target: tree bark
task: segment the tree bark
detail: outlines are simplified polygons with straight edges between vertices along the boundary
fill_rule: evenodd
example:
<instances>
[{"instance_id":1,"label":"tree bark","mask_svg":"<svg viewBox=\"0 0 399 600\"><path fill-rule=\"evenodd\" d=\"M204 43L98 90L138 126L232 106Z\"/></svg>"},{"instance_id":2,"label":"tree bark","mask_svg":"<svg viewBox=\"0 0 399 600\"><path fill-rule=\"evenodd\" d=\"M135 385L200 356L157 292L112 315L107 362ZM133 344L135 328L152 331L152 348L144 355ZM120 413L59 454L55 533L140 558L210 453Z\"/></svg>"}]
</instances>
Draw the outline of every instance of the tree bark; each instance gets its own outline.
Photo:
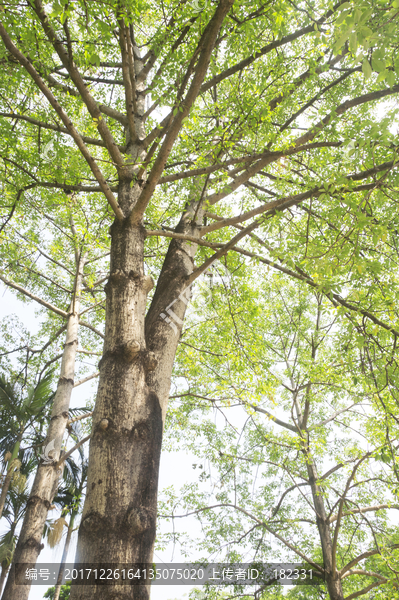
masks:
<instances>
[{"instance_id":1,"label":"tree bark","mask_svg":"<svg viewBox=\"0 0 399 600\"><path fill-rule=\"evenodd\" d=\"M111 252L110 275L106 288L106 323L104 353L100 363L100 378L93 420L89 459L87 493L80 527L76 563L88 563L93 568L105 562L112 564L152 564L156 530L158 479L163 427L170 387L173 364L187 303L186 280L193 270L193 259L197 245L175 240L171 242L148 315L145 317L147 293L152 287L152 280L144 274L144 230L141 226L131 225L127 220L123 223L115 221L111 228ZM149 600L150 585L80 585L72 583L70 600L110 599ZM198 226L192 223L193 211L186 211L177 229L198 236ZM174 329L159 316L174 299L173 309L178 319ZM198 211L197 222L202 216L202 212Z\"/></svg>"},{"instance_id":2,"label":"tree bark","mask_svg":"<svg viewBox=\"0 0 399 600\"><path fill-rule=\"evenodd\" d=\"M68 419L68 413L71 395L74 383L75 362L78 336L80 296L85 258L81 258L78 263L74 298L72 302L67 324L66 339L62 359L60 376L53 405L50 422L44 447L55 439L55 449L52 463L39 462L29 499L27 503L26 512L17 544L11 569L3 595L3 600L27 600L30 590L30 584L18 585L14 582L18 576L23 577L23 563L35 563L44 546L41 542L45 521L56 489L59 475L56 462L60 454L61 446Z\"/></svg>"},{"instance_id":3,"label":"tree bark","mask_svg":"<svg viewBox=\"0 0 399 600\"><path fill-rule=\"evenodd\" d=\"M307 468L316 515L316 521L319 533L323 556L326 579L326 583L330 600L344 600L342 585L333 558L333 547L330 528L325 508L323 496L323 491L317 483L318 477L317 469L309 448L308 443L304 441L306 447L304 451L306 458Z\"/></svg>"},{"instance_id":4,"label":"tree bark","mask_svg":"<svg viewBox=\"0 0 399 600\"><path fill-rule=\"evenodd\" d=\"M18 456L21 440L22 442L22 434L20 433L13 448L12 455L8 462L8 467L7 471L2 487L0 497L0 519L4 509L5 503L9 488L15 468L14 461Z\"/></svg>"}]
</instances>

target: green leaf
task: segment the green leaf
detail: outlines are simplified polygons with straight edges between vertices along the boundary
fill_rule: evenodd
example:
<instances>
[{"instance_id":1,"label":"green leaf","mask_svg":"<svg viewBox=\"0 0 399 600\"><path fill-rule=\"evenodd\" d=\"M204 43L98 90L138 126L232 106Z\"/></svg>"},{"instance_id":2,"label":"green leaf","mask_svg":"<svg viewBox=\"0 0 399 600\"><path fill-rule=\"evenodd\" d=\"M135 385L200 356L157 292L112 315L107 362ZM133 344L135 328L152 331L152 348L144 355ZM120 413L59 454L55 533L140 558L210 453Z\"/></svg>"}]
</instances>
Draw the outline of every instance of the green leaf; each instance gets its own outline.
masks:
<instances>
[{"instance_id":1,"label":"green leaf","mask_svg":"<svg viewBox=\"0 0 399 600\"><path fill-rule=\"evenodd\" d=\"M389 86L389 87L393 87L395 85L396 79L395 72L391 70L389 70L386 77L387 82Z\"/></svg>"},{"instance_id":2,"label":"green leaf","mask_svg":"<svg viewBox=\"0 0 399 600\"><path fill-rule=\"evenodd\" d=\"M372 73L372 69L370 64L367 59L364 59L362 65L362 70L364 74L366 82L369 78L370 78Z\"/></svg>"},{"instance_id":3,"label":"green leaf","mask_svg":"<svg viewBox=\"0 0 399 600\"><path fill-rule=\"evenodd\" d=\"M385 69L385 70L380 73L379 74L377 78L376 83L381 83L379 82L384 81L388 74L388 70Z\"/></svg>"}]
</instances>

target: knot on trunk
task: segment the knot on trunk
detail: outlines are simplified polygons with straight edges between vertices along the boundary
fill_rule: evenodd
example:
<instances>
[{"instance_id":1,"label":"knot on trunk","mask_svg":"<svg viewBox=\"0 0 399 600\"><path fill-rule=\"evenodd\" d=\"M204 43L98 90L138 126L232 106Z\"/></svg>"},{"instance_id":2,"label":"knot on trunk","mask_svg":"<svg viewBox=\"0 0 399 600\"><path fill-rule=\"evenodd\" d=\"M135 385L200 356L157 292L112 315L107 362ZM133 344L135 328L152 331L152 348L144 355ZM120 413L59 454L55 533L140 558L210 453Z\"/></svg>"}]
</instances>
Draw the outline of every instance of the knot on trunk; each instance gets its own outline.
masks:
<instances>
[{"instance_id":1,"label":"knot on trunk","mask_svg":"<svg viewBox=\"0 0 399 600\"><path fill-rule=\"evenodd\" d=\"M96 535L98 531L102 531L106 530L109 525L105 520L100 514L96 512L92 512L82 519L80 527L85 533L87 535Z\"/></svg>"},{"instance_id":2,"label":"knot on trunk","mask_svg":"<svg viewBox=\"0 0 399 600\"><path fill-rule=\"evenodd\" d=\"M117 345L111 350L105 352L103 356L100 360L98 364L98 368L100 368L104 361L109 357L117 357L117 359L122 361L128 364L133 362L141 352L141 346L139 342L135 340L131 340L123 344Z\"/></svg>"},{"instance_id":3,"label":"knot on trunk","mask_svg":"<svg viewBox=\"0 0 399 600\"><path fill-rule=\"evenodd\" d=\"M108 419L105 418L101 420L99 424L99 428L102 430L106 430L108 428L109 424L109 423Z\"/></svg>"},{"instance_id":4,"label":"knot on trunk","mask_svg":"<svg viewBox=\"0 0 399 600\"><path fill-rule=\"evenodd\" d=\"M144 369L148 372L154 371L158 363L154 352L150 351L147 351L143 352L143 358L142 358Z\"/></svg>"},{"instance_id":5,"label":"knot on trunk","mask_svg":"<svg viewBox=\"0 0 399 600\"><path fill-rule=\"evenodd\" d=\"M131 341L126 344L123 348L123 352L124 358L127 362L132 362L141 348L140 343L137 341Z\"/></svg>"},{"instance_id":6,"label":"knot on trunk","mask_svg":"<svg viewBox=\"0 0 399 600\"><path fill-rule=\"evenodd\" d=\"M128 272L127 272L123 270L117 269L111 273L109 277L110 280L117 283L121 282L127 279L139 279L141 274L132 270Z\"/></svg>"},{"instance_id":7,"label":"knot on trunk","mask_svg":"<svg viewBox=\"0 0 399 600\"><path fill-rule=\"evenodd\" d=\"M44 546L44 544L37 541L32 537L31 537L26 541L25 546L30 549L37 549L38 553L39 553L43 550Z\"/></svg>"},{"instance_id":8,"label":"knot on trunk","mask_svg":"<svg viewBox=\"0 0 399 600\"><path fill-rule=\"evenodd\" d=\"M33 495L28 499L27 504L31 506L33 505L34 506L39 504L43 504L47 510L47 511L50 510L51 503L49 500L45 499L42 498L37 495Z\"/></svg>"},{"instance_id":9,"label":"knot on trunk","mask_svg":"<svg viewBox=\"0 0 399 600\"><path fill-rule=\"evenodd\" d=\"M127 518L127 523L132 535L139 535L146 531L154 526L154 519L152 513L149 509L143 508L131 508L128 513Z\"/></svg>"}]
</instances>

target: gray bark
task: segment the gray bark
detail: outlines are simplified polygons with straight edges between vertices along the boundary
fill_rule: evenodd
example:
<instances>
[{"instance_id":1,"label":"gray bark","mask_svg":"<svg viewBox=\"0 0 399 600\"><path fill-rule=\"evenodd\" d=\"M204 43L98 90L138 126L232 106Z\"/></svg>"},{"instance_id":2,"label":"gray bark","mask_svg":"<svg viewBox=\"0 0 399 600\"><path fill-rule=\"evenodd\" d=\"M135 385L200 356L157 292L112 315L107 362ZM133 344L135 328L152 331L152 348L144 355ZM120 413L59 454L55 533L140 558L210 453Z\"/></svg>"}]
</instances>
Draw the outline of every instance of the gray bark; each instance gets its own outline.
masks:
<instances>
[{"instance_id":1,"label":"gray bark","mask_svg":"<svg viewBox=\"0 0 399 600\"><path fill-rule=\"evenodd\" d=\"M60 375L54 400L45 446L55 439L54 462L50 464L40 462L38 466L28 502L24 519L15 551L12 565L3 596L3 600L27 600L31 585L16 585L15 580L19 573L23 573L22 563L35 563L44 546L41 542L45 521L56 490L59 473L55 463L59 458L63 436L67 425L70 400L74 382L75 362L78 339L80 296L85 259L81 258L77 267L77 273L74 299L69 313L64 350L62 359Z\"/></svg>"},{"instance_id":2,"label":"gray bark","mask_svg":"<svg viewBox=\"0 0 399 600\"><path fill-rule=\"evenodd\" d=\"M317 469L307 443L304 451L306 455L307 468L314 506L316 513L316 520L322 549L326 579L326 583L330 600L344 600L341 580L335 565L335 561L333 555L333 547L331 533L323 497L323 491L317 483L318 477Z\"/></svg>"},{"instance_id":3,"label":"gray bark","mask_svg":"<svg viewBox=\"0 0 399 600\"><path fill-rule=\"evenodd\" d=\"M90 446L87 493L80 527L76 563L89 563L92 568L106 562L115 564L152 563L156 530L158 477L163 428L169 394L173 364L187 303L187 294L182 294L187 287L187 278L192 272L196 245L176 240L171 242L149 312L145 318L146 296L153 284L143 271L144 233L142 228L115 222L111 229L111 256L110 275L106 290L106 324L104 353L100 363L100 378L94 414ZM127 586L80 586L72 584L70 600L86 600L96 598L147 600L151 593L148 585ZM192 211L187 211L176 230L198 236L198 226L192 223ZM178 319L174 328L159 317L169 303L177 299L172 308ZM198 210L197 223L202 217L202 211Z\"/></svg>"}]
</instances>

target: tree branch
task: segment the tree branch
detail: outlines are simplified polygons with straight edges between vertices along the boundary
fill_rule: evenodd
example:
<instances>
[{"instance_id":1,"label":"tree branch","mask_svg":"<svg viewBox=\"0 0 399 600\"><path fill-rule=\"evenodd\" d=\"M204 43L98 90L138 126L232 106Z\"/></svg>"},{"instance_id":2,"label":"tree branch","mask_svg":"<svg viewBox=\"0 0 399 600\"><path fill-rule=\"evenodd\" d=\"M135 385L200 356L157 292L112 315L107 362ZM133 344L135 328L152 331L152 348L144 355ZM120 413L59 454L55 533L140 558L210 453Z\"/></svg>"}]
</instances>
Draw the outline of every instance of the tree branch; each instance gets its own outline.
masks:
<instances>
[{"instance_id":1,"label":"tree branch","mask_svg":"<svg viewBox=\"0 0 399 600\"><path fill-rule=\"evenodd\" d=\"M120 207L102 173L84 143L80 135L75 128L72 122L43 80L29 61L18 49L14 44L8 35L2 23L0 23L0 34L6 47L10 52L26 70L57 113L70 133L83 156L86 160L93 174L100 185L105 196L118 219L123 220L124 216Z\"/></svg>"},{"instance_id":2,"label":"tree branch","mask_svg":"<svg viewBox=\"0 0 399 600\"><path fill-rule=\"evenodd\" d=\"M34 0L33 6L36 14L41 22L43 29L53 46L66 70L67 70L90 114L95 121L99 132L106 145L110 155L119 168L123 165L123 158L105 121L101 116L101 112L97 103L91 95L72 59L71 61L66 49L58 38L50 23L49 16L45 13L41 0Z\"/></svg>"},{"instance_id":3,"label":"tree branch","mask_svg":"<svg viewBox=\"0 0 399 600\"><path fill-rule=\"evenodd\" d=\"M200 40L197 50L201 48L200 54L191 85L180 107L177 107L177 113L171 124L149 175L147 181L137 201L130 214L130 220L137 223L141 220L149 201L162 174L163 170L178 134L181 128L183 119L188 115L193 104L199 93L200 87L207 72L212 52L219 32L225 17L233 4L233 0L220 0L214 15L208 24Z\"/></svg>"},{"instance_id":4,"label":"tree branch","mask_svg":"<svg viewBox=\"0 0 399 600\"><path fill-rule=\"evenodd\" d=\"M68 318L69 315L70 314L56 307L37 296L33 294L21 286L17 284L12 282L4 277L5 276L0 275L0 280L8 286L23 294L33 300L55 313L63 317L64 318Z\"/></svg>"},{"instance_id":5,"label":"tree branch","mask_svg":"<svg viewBox=\"0 0 399 600\"><path fill-rule=\"evenodd\" d=\"M90 380L99 376L99 372L97 372L93 374L82 379L75 383L74 384L74 388L79 386L85 383Z\"/></svg>"},{"instance_id":6,"label":"tree branch","mask_svg":"<svg viewBox=\"0 0 399 600\"><path fill-rule=\"evenodd\" d=\"M369 512L374 512L385 509L399 509L399 505L395 504L382 504L379 505L368 507L357 509L355 509L342 513L342 517L347 516L354 514L364 513ZM328 520L329 523L331 523L338 519L338 515L332 515Z\"/></svg>"}]
</instances>

